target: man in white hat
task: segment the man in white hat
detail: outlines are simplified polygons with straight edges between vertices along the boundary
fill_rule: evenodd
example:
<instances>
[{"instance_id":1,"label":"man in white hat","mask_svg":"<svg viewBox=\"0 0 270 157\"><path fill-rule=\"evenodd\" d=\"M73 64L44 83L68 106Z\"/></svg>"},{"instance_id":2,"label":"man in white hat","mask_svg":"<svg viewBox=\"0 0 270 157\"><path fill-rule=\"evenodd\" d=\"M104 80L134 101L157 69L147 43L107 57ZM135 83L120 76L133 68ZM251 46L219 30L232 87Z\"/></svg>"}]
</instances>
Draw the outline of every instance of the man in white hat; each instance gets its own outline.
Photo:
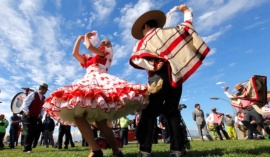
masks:
<instances>
[{"instance_id":1,"label":"man in white hat","mask_svg":"<svg viewBox=\"0 0 270 157\"><path fill-rule=\"evenodd\" d=\"M23 152L31 153L32 149L33 139L34 141L34 136L37 126L38 119L42 119L44 112L42 108L42 107L45 102L45 95L48 89L48 85L46 83L42 83L41 85L40 83L39 89L38 91L32 92L23 100L23 103L21 107L23 112L22 121L24 130L25 130L24 148Z\"/></svg>"},{"instance_id":2,"label":"man in white hat","mask_svg":"<svg viewBox=\"0 0 270 157\"><path fill-rule=\"evenodd\" d=\"M143 69L149 73L148 84L159 84L160 79L164 82L161 84L162 88L156 92L152 92L149 97L149 104L142 112L141 118L138 127L138 139L140 146L140 152L139 156L147 157L151 156L152 144L152 140L155 118L162 113L168 121L171 138L170 155L176 157L184 156L186 153L185 148L189 148L190 146L184 130L186 129L180 126L180 113L177 108L181 97L182 89L182 84L199 66L204 58L208 54L209 49L194 30L192 23L192 14L186 5L179 5L177 9L184 13L184 23L175 27L163 28L166 21L166 16L162 11L156 10L149 11L140 16L133 25L132 30L132 35L134 38L139 40L135 46L132 54L130 58L130 63L134 68ZM187 60L183 60L184 57Z\"/></svg>"}]
</instances>

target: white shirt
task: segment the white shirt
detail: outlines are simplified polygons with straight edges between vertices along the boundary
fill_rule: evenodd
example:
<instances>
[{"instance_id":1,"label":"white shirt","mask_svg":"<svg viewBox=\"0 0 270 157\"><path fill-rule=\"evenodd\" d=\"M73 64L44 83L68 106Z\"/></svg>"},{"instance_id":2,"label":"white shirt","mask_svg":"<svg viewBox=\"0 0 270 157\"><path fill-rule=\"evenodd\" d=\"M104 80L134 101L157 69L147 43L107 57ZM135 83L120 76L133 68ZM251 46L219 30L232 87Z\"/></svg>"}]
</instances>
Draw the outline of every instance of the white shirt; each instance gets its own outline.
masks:
<instances>
[{"instance_id":1,"label":"white shirt","mask_svg":"<svg viewBox=\"0 0 270 157\"><path fill-rule=\"evenodd\" d=\"M33 100L34 100L35 96L35 92L31 92L23 101L23 103L21 107L21 110L27 113L28 111L29 113L29 107ZM38 92L37 92L40 98L41 101L42 99L43 95ZM42 107L40 115L42 116L44 115L44 111Z\"/></svg>"},{"instance_id":2,"label":"white shirt","mask_svg":"<svg viewBox=\"0 0 270 157\"><path fill-rule=\"evenodd\" d=\"M227 91L224 91L225 95L229 98L231 99L232 98L236 98ZM241 102L238 98L237 100L237 104L238 106Z\"/></svg>"},{"instance_id":3,"label":"white shirt","mask_svg":"<svg viewBox=\"0 0 270 157\"><path fill-rule=\"evenodd\" d=\"M214 113L212 113L207 117L207 121L212 124L214 123L215 119L214 115L215 117ZM221 121L222 124L224 121L224 116ZM221 118L218 118L218 122L220 119Z\"/></svg>"},{"instance_id":4,"label":"white shirt","mask_svg":"<svg viewBox=\"0 0 270 157\"><path fill-rule=\"evenodd\" d=\"M242 125L244 124L238 119L238 116L235 116L235 123L239 123L237 124Z\"/></svg>"},{"instance_id":5,"label":"white shirt","mask_svg":"<svg viewBox=\"0 0 270 157\"><path fill-rule=\"evenodd\" d=\"M193 20L193 15L192 10L188 10L190 11L186 11L184 14L184 21L187 21L188 20L192 22Z\"/></svg>"}]
</instances>

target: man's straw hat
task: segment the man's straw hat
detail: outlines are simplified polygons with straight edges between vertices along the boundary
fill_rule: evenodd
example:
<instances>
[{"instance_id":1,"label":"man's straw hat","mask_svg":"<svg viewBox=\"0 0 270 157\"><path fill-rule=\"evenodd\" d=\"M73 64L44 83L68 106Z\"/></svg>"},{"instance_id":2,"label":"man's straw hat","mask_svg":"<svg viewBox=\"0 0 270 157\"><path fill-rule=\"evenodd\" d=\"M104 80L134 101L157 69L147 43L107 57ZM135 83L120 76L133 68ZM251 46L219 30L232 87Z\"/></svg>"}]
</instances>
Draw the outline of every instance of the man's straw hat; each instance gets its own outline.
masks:
<instances>
[{"instance_id":1,"label":"man's straw hat","mask_svg":"<svg viewBox=\"0 0 270 157\"><path fill-rule=\"evenodd\" d=\"M42 83L41 82L40 87L42 87L46 89L48 89L48 84L44 83Z\"/></svg>"},{"instance_id":2,"label":"man's straw hat","mask_svg":"<svg viewBox=\"0 0 270 157\"><path fill-rule=\"evenodd\" d=\"M240 84L237 84L235 85L233 90L236 91L237 91L245 86L243 86L243 85L239 83Z\"/></svg>"},{"instance_id":3,"label":"man's straw hat","mask_svg":"<svg viewBox=\"0 0 270 157\"><path fill-rule=\"evenodd\" d=\"M166 16L162 11L158 10L151 10L153 11L149 11L140 16L134 23L132 27L132 31L131 32L133 37L139 40L143 38L144 36L142 32L142 28L145 23L151 20L155 20L157 22L157 26L158 28L162 28L166 22Z\"/></svg>"}]
</instances>

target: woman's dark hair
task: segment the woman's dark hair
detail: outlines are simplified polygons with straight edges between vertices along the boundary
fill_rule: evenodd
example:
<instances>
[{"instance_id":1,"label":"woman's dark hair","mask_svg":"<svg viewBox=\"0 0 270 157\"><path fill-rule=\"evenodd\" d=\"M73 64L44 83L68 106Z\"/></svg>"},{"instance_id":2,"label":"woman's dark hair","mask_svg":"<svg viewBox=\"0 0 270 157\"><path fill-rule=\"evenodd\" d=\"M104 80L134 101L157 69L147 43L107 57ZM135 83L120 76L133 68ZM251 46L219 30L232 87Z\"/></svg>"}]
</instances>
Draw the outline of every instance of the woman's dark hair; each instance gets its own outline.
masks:
<instances>
[{"instance_id":1,"label":"woman's dark hair","mask_svg":"<svg viewBox=\"0 0 270 157\"><path fill-rule=\"evenodd\" d=\"M146 27L144 26L147 25L151 28L156 28L157 27L157 23L156 20L150 20L146 22L143 26L141 30L142 30Z\"/></svg>"}]
</instances>

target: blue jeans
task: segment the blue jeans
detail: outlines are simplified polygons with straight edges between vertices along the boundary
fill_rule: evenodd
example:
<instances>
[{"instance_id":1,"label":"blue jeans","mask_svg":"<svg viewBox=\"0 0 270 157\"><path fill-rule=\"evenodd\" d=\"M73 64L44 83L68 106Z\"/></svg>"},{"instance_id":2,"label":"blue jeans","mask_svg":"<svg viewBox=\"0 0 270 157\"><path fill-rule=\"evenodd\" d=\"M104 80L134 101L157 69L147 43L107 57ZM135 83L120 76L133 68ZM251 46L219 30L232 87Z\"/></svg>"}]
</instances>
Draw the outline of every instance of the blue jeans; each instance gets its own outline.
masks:
<instances>
[{"instance_id":1,"label":"blue jeans","mask_svg":"<svg viewBox=\"0 0 270 157\"><path fill-rule=\"evenodd\" d=\"M14 148L15 147L14 143L17 141L18 135L18 129L15 129L11 128L10 131L10 146L9 144L10 148Z\"/></svg>"}]
</instances>

